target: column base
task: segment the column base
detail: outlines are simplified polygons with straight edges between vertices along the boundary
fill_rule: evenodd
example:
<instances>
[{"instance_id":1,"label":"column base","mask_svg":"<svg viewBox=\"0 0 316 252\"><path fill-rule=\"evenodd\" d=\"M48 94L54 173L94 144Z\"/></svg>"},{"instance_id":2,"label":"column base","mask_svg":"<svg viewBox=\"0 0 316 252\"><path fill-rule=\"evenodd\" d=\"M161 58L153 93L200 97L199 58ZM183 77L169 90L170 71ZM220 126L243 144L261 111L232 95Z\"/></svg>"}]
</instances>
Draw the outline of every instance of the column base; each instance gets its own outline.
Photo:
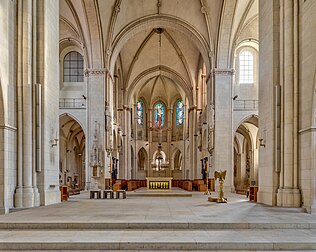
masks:
<instances>
[{"instance_id":1,"label":"column base","mask_svg":"<svg viewBox=\"0 0 316 252\"><path fill-rule=\"evenodd\" d=\"M9 209L5 208L0 208L0 215L4 214L8 214L9 213Z\"/></svg>"},{"instance_id":2,"label":"column base","mask_svg":"<svg viewBox=\"0 0 316 252\"><path fill-rule=\"evenodd\" d=\"M312 215L316 215L316 205L315 204L311 206L310 209L309 213L314 214Z\"/></svg>"},{"instance_id":3,"label":"column base","mask_svg":"<svg viewBox=\"0 0 316 252\"><path fill-rule=\"evenodd\" d=\"M35 187L34 189L33 187L34 199L34 207L36 207L40 206L40 194L38 190L39 189Z\"/></svg>"},{"instance_id":4,"label":"column base","mask_svg":"<svg viewBox=\"0 0 316 252\"><path fill-rule=\"evenodd\" d=\"M34 192L32 187L26 187L24 188L23 189L23 207L25 208L34 207Z\"/></svg>"},{"instance_id":5,"label":"column base","mask_svg":"<svg viewBox=\"0 0 316 252\"><path fill-rule=\"evenodd\" d=\"M279 188L277 194L277 206L284 207L293 207L297 208L301 207L301 195L299 189L289 188L291 189L287 189Z\"/></svg>"},{"instance_id":6,"label":"column base","mask_svg":"<svg viewBox=\"0 0 316 252\"><path fill-rule=\"evenodd\" d=\"M60 192L59 188L56 187L54 190L49 190L41 191L41 205L44 206L52 204L60 203L61 201Z\"/></svg>"},{"instance_id":7,"label":"column base","mask_svg":"<svg viewBox=\"0 0 316 252\"><path fill-rule=\"evenodd\" d=\"M271 192L266 192L262 190L259 190L257 194L257 201L258 203L262 203L270 206L275 206L276 204L275 200L276 198L275 193Z\"/></svg>"},{"instance_id":8,"label":"column base","mask_svg":"<svg viewBox=\"0 0 316 252\"><path fill-rule=\"evenodd\" d=\"M15 208L23 208L23 194L22 187L17 187L15 191L14 200L14 204Z\"/></svg>"}]
</instances>

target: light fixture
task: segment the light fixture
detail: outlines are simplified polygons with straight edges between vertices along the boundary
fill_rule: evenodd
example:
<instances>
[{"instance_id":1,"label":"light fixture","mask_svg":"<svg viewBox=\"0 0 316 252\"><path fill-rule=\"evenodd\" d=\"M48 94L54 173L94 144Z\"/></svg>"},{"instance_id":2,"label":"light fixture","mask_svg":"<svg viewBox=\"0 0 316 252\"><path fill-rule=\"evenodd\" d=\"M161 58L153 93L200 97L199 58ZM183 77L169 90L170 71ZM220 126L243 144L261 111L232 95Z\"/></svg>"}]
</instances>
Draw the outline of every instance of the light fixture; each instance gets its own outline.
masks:
<instances>
[{"instance_id":1,"label":"light fixture","mask_svg":"<svg viewBox=\"0 0 316 252\"><path fill-rule=\"evenodd\" d=\"M50 143L52 148L57 146L58 141L57 132L58 131L56 131L55 135L53 131L54 131L52 128L52 134L53 136L51 141L50 139Z\"/></svg>"},{"instance_id":2,"label":"light fixture","mask_svg":"<svg viewBox=\"0 0 316 252\"><path fill-rule=\"evenodd\" d=\"M260 146L265 147L266 147L266 131L264 128L260 130L259 143Z\"/></svg>"},{"instance_id":3,"label":"light fixture","mask_svg":"<svg viewBox=\"0 0 316 252\"><path fill-rule=\"evenodd\" d=\"M51 145L51 147L56 147L58 142L58 139L56 138L54 139L53 139L50 141Z\"/></svg>"},{"instance_id":4,"label":"light fixture","mask_svg":"<svg viewBox=\"0 0 316 252\"><path fill-rule=\"evenodd\" d=\"M161 39L161 35L163 32L164 31L163 28L156 28L155 31L158 35L158 59L159 63L158 61L159 72L159 76L161 76L161 45L162 41Z\"/></svg>"}]
</instances>

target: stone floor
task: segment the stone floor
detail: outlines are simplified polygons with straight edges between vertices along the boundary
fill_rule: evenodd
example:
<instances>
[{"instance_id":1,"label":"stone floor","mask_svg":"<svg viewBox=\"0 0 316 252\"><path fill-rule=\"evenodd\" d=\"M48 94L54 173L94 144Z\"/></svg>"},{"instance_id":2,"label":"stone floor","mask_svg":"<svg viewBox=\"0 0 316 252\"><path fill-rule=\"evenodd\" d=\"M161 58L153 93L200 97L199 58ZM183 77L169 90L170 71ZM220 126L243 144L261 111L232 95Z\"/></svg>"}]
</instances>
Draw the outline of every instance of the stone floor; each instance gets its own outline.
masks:
<instances>
[{"instance_id":1,"label":"stone floor","mask_svg":"<svg viewBox=\"0 0 316 252\"><path fill-rule=\"evenodd\" d=\"M54 205L19 211L6 215L0 215L0 250L63 250L163 250L167 251L176 250L219 250L268 251L279 250L316 251L316 216L305 213L298 209L270 207L248 201L245 196L233 194L227 194L228 204L211 203L203 193L193 192L191 197L131 197L134 192L128 192L127 199L89 199L87 191L82 194L70 197L69 201Z\"/></svg>"}]
</instances>

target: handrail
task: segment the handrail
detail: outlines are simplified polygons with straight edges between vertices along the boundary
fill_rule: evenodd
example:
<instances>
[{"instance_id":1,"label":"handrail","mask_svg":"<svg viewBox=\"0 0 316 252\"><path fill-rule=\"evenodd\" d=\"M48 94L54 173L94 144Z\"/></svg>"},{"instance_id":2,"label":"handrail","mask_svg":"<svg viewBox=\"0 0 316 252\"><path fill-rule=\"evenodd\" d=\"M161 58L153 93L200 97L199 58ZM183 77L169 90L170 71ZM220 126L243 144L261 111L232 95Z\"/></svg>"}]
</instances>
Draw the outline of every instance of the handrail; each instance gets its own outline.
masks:
<instances>
[{"instance_id":1,"label":"handrail","mask_svg":"<svg viewBox=\"0 0 316 252\"><path fill-rule=\"evenodd\" d=\"M258 110L258 100L235 100L234 103L234 111L249 111Z\"/></svg>"},{"instance_id":2,"label":"handrail","mask_svg":"<svg viewBox=\"0 0 316 252\"><path fill-rule=\"evenodd\" d=\"M81 98L60 98L59 101L59 108L86 108L86 100Z\"/></svg>"}]
</instances>

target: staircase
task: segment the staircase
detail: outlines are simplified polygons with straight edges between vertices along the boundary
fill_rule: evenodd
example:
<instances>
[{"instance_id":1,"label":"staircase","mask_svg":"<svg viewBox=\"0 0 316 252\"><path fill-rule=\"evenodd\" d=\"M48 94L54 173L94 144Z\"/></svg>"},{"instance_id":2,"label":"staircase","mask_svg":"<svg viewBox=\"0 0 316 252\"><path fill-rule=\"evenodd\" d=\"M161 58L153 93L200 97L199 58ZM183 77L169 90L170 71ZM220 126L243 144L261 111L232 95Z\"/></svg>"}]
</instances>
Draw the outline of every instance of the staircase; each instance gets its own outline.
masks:
<instances>
[{"instance_id":1,"label":"staircase","mask_svg":"<svg viewBox=\"0 0 316 252\"><path fill-rule=\"evenodd\" d=\"M186 251L190 250L209 251L272 251L276 250L316 251L316 216L300 212L300 209L287 209L268 207L249 202L239 195L228 195L229 204L219 204L207 202L207 197L200 193L192 192L193 197L131 197L127 196L127 199L88 199L88 194L83 193L72 197L70 201L59 204L20 211L7 215L0 216L0 251L13 250L33 251L40 250L71 250L75 251L86 250L141 250Z\"/></svg>"}]
</instances>

